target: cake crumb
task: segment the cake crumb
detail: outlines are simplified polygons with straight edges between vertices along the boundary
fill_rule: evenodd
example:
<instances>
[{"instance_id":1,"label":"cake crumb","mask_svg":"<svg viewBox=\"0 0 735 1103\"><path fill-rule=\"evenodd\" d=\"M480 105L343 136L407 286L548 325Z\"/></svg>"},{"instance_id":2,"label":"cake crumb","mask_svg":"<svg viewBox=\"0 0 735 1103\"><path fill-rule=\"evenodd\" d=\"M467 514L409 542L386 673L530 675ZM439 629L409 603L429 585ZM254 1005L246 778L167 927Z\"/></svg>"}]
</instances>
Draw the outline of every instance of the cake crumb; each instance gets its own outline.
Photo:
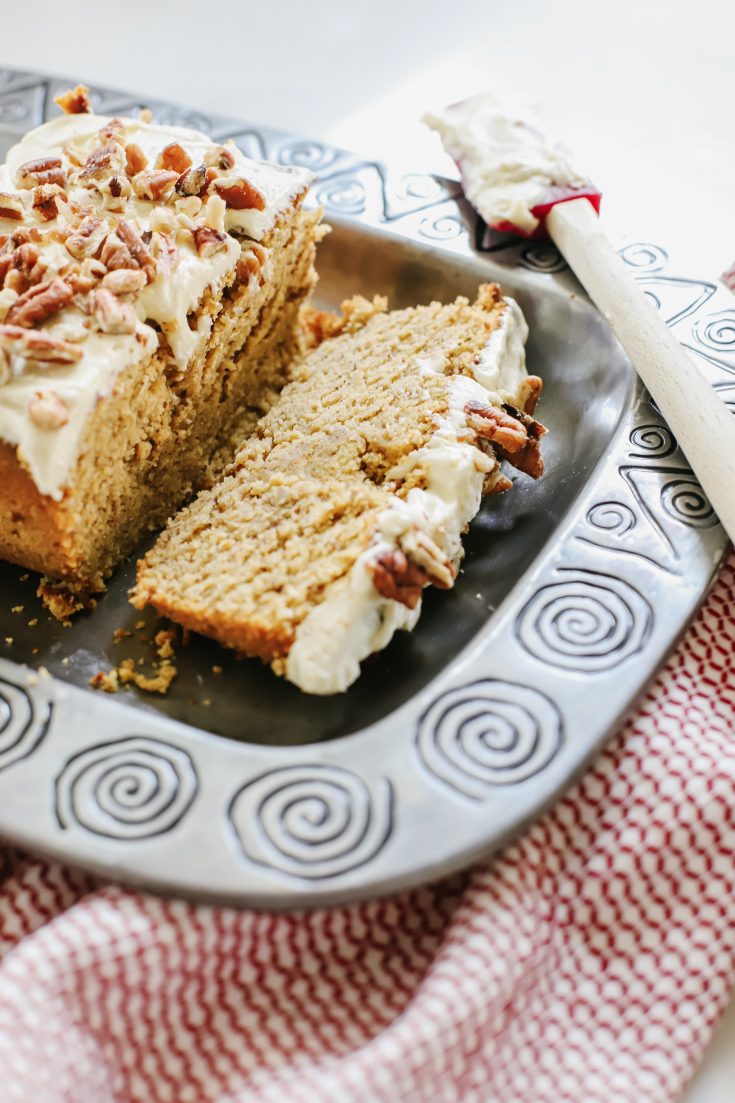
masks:
<instances>
[{"instance_id":1,"label":"cake crumb","mask_svg":"<svg viewBox=\"0 0 735 1103\"><path fill-rule=\"evenodd\" d=\"M154 667L154 673L149 676L135 670L135 661L130 658L122 661L118 669L120 681L122 685L133 683L140 689L146 692L157 693L163 695L167 694L171 684L178 674L178 668L166 658Z\"/></svg>"},{"instance_id":2,"label":"cake crumb","mask_svg":"<svg viewBox=\"0 0 735 1103\"><path fill-rule=\"evenodd\" d=\"M135 630L143 630L146 626L146 620L142 619L136 622L134 626Z\"/></svg>"},{"instance_id":3,"label":"cake crumb","mask_svg":"<svg viewBox=\"0 0 735 1103\"><path fill-rule=\"evenodd\" d=\"M129 630L118 628L113 631L113 643L120 643L123 639L131 637L133 633Z\"/></svg>"},{"instance_id":4,"label":"cake crumb","mask_svg":"<svg viewBox=\"0 0 735 1103\"><path fill-rule=\"evenodd\" d=\"M201 701L203 706L207 707L211 706L211 699L206 698Z\"/></svg>"},{"instance_id":5,"label":"cake crumb","mask_svg":"<svg viewBox=\"0 0 735 1103\"><path fill-rule=\"evenodd\" d=\"M92 688L101 690L107 693L116 693L120 687L118 669L114 668L108 672L100 671L94 675L89 680L89 684Z\"/></svg>"},{"instance_id":6,"label":"cake crumb","mask_svg":"<svg viewBox=\"0 0 735 1103\"><path fill-rule=\"evenodd\" d=\"M14 641L14 637L10 636L6 637L5 638L5 642L8 646L12 645Z\"/></svg>"},{"instance_id":7,"label":"cake crumb","mask_svg":"<svg viewBox=\"0 0 735 1103\"><path fill-rule=\"evenodd\" d=\"M30 576L28 572L27 572L22 575L21 575L19 581L24 582L28 580Z\"/></svg>"},{"instance_id":8,"label":"cake crumb","mask_svg":"<svg viewBox=\"0 0 735 1103\"><path fill-rule=\"evenodd\" d=\"M219 665L213 665L211 669L213 674L218 675L222 674L223 670L223 668Z\"/></svg>"},{"instance_id":9,"label":"cake crumb","mask_svg":"<svg viewBox=\"0 0 735 1103\"><path fill-rule=\"evenodd\" d=\"M11 612L15 614L19 614L23 612L25 606L21 605L17 605L17 606L12 607Z\"/></svg>"},{"instance_id":10,"label":"cake crumb","mask_svg":"<svg viewBox=\"0 0 735 1103\"><path fill-rule=\"evenodd\" d=\"M96 603L93 599L83 597L70 591L65 584L53 582L45 577L40 580L36 593L50 613L58 620L70 624L69 618L86 608L93 608Z\"/></svg>"},{"instance_id":11,"label":"cake crumb","mask_svg":"<svg viewBox=\"0 0 735 1103\"><path fill-rule=\"evenodd\" d=\"M34 627L38 625L38 618L36 617L28 621L28 626L30 627Z\"/></svg>"},{"instance_id":12,"label":"cake crumb","mask_svg":"<svg viewBox=\"0 0 735 1103\"><path fill-rule=\"evenodd\" d=\"M174 656L173 642L175 638L175 632L172 630L161 630L155 635L154 640L157 649L157 653L161 659L169 659Z\"/></svg>"}]
</instances>

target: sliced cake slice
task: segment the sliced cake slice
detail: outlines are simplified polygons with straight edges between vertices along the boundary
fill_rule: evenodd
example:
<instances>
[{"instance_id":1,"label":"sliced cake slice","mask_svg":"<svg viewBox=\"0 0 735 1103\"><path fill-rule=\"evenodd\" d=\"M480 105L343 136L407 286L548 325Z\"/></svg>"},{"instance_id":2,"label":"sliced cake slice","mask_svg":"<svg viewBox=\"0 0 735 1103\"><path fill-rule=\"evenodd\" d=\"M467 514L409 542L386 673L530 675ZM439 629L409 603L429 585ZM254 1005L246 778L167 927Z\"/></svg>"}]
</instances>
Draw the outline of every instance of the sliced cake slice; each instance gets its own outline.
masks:
<instances>
[{"instance_id":1,"label":"sliced cake slice","mask_svg":"<svg viewBox=\"0 0 735 1103\"><path fill-rule=\"evenodd\" d=\"M250 160L231 141L220 145L199 132L140 119L96 116L82 87L61 100L68 113L32 131L10 150L0 173L0 557L37 570L79 592L94 591L149 530L155 530L208 477L219 475L247 431L278 394L300 343L299 311L315 280L313 264L320 215L301 206L312 177L308 170Z\"/></svg>"},{"instance_id":2,"label":"sliced cake slice","mask_svg":"<svg viewBox=\"0 0 735 1103\"><path fill-rule=\"evenodd\" d=\"M424 586L452 587L462 554L461 536L479 508L482 494L508 489L512 482L501 472L501 459L535 478L543 471L539 443L544 428L532 417L542 381L526 374L524 348L527 329L519 307L490 284L482 287L473 306L465 298L386 313L385 302L356 299L344 305L342 317L314 313L308 321L315 345L219 484L177 515L140 564L132 600L135 606L153 605L159 613L247 655L258 656L306 692L326 695L344 690L358 677L361 660L385 646L398 628L413 628L419 615Z\"/></svg>"}]
</instances>

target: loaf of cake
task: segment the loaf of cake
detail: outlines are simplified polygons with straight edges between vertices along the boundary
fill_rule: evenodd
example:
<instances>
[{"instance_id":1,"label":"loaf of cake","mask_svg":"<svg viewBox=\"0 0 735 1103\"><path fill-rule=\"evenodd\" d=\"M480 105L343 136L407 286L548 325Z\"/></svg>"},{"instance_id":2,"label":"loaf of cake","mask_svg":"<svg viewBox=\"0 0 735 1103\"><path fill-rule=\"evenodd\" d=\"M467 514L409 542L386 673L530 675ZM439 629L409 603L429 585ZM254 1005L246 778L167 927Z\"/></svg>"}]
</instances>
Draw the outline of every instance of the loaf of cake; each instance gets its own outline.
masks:
<instances>
[{"instance_id":1,"label":"loaf of cake","mask_svg":"<svg viewBox=\"0 0 735 1103\"><path fill-rule=\"evenodd\" d=\"M462 297L450 305L435 304L385 313L385 302L356 299L343 305L342 317L313 313L309 325L316 347L304 358L295 376L243 446L224 478L178 514L139 564L132 602L138 609L150 604L160 613L249 656L258 656L307 693L329 694L345 690L358 676L362 659L385 646L397 629L416 625L424 586L452 587L462 554L461 536L480 507L482 494L506 490L513 484L501 468L501 460L536 479L543 471L539 443L544 430L532 415L542 386L539 378L526 375L524 347L527 329L519 307L493 284L481 287L474 306Z\"/></svg>"},{"instance_id":2,"label":"loaf of cake","mask_svg":"<svg viewBox=\"0 0 735 1103\"><path fill-rule=\"evenodd\" d=\"M94 116L85 88L59 98L66 113L31 132L9 152L0 181L0 557L34 569L82 594L98 590L115 566L190 495L220 473L247 432L278 395L299 343L298 314L315 278L313 265L319 215L301 206L312 176L308 171L248 159L230 142L220 145L195 130L156 125L147 119Z\"/></svg>"}]
</instances>

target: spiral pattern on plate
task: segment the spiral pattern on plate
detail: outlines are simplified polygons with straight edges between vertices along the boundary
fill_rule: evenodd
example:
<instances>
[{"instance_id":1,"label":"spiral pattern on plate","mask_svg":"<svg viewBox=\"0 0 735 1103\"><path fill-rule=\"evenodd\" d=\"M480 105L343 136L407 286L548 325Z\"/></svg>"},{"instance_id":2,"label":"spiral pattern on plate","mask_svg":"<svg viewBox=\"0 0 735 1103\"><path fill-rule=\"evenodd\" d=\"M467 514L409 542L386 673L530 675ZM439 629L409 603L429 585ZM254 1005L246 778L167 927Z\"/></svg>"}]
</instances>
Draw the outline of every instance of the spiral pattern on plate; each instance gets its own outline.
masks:
<instances>
[{"instance_id":1,"label":"spiral pattern on plate","mask_svg":"<svg viewBox=\"0 0 735 1103\"><path fill-rule=\"evenodd\" d=\"M130 737L93 747L71 758L56 779L56 811L59 822L65 829L75 824L94 834L121 840L135 840L153 837L168 832L178 824L191 805L197 790L197 779L192 761L186 751L150 737Z\"/></svg>"},{"instance_id":2,"label":"spiral pattern on plate","mask_svg":"<svg viewBox=\"0 0 735 1103\"><path fill-rule=\"evenodd\" d=\"M652 621L651 609L644 597L628 583L616 578L592 572L561 569L562 578L543 587L526 603L516 622L516 637L530 654L543 662L563 669L584 672L594 672L613 668L640 650L648 637Z\"/></svg>"},{"instance_id":3,"label":"spiral pattern on plate","mask_svg":"<svg viewBox=\"0 0 735 1103\"><path fill-rule=\"evenodd\" d=\"M668 481L661 489L661 504L668 515L675 520L691 527L703 528L710 527L718 522L710 501L695 478L686 476Z\"/></svg>"},{"instance_id":4,"label":"spiral pattern on plate","mask_svg":"<svg viewBox=\"0 0 735 1103\"><path fill-rule=\"evenodd\" d=\"M543 273L557 273L568 267L564 258L553 245L546 243L527 245L522 249L519 258L522 265L530 270Z\"/></svg>"},{"instance_id":5,"label":"spiral pattern on plate","mask_svg":"<svg viewBox=\"0 0 735 1103\"><path fill-rule=\"evenodd\" d=\"M431 240L442 241L448 241L460 236L464 229L464 224L460 216L452 214L443 214L436 217L425 217L420 223L418 229L423 236Z\"/></svg>"},{"instance_id":6,"label":"spiral pattern on plate","mask_svg":"<svg viewBox=\"0 0 735 1103\"><path fill-rule=\"evenodd\" d=\"M636 525L637 519L633 510L623 503L615 501L605 501L594 505L590 508L586 516L587 522L593 527L611 536L621 536Z\"/></svg>"},{"instance_id":7,"label":"spiral pattern on plate","mask_svg":"<svg viewBox=\"0 0 735 1103\"><path fill-rule=\"evenodd\" d=\"M735 350L735 310L725 310L711 317L707 320L697 321L693 327L693 333L700 344L716 352Z\"/></svg>"},{"instance_id":8,"label":"spiral pattern on plate","mask_svg":"<svg viewBox=\"0 0 735 1103\"><path fill-rule=\"evenodd\" d=\"M366 193L363 184L356 178L347 178L343 177L325 181L319 188L316 197L319 203L325 207L338 213L356 215L363 213L366 207Z\"/></svg>"},{"instance_id":9,"label":"spiral pattern on plate","mask_svg":"<svg viewBox=\"0 0 735 1103\"><path fill-rule=\"evenodd\" d=\"M35 702L28 690L22 686L5 678L0 678L0 771L31 753L42 739L47 729L50 712L48 705Z\"/></svg>"},{"instance_id":10,"label":"spiral pattern on plate","mask_svg":"<svg viewBox=\"0 0 735 1103\"><path fill-rule=\"evenodd\" d=\"M230 805L230 819L245 854L250 860L284 874L309 879L336 877L371 861L381 850L391 830L392 814L392 789L385 779L369 788L363 779L340 767L309 763L275 770L248 783L237 792Z\"/></svg>"},{"instance_id":11,"label":"spiral pattern on plate","mask_svg":"<svg viewBox=\"0 0 735 1103\"><path fill-rule=\"evenodd\" d=\"M409 173L404 175L397 190L398 197L403 198L423 200L438 200L447 195L447 188L435 177L428 174Z\"/></svg>"},{"instance_id":12,"label":"spiral pattern on plate","mask_svg":"<svg viewBox=\"0 0 735 1103\"><path fill-rule=\"evenodd\" d=\"M306 139L289 141L283 144L278 151L278 159L282 164L302 167L318 173L333 164L339 155L339 151L333 147L326 146L318 141Z\"/></svg>"},{"instance_id":13,"label":"spiral pattern on plate","mask_svg":"<svg viewBox=\"0 0 735 1103\"><path fill-rule=\"evenodd\" d=\"M625 246L620 252L620 256L625 263L641 273L658 272L662 270L668 265L669 257L665 249L657 245L650 243L637 242Z\"/></svg>"},{"instance_id":14,"label":"spiral pattern on plate","mask_svg":"<svg viewBox=\"0 0 735 1103\"><path fill-rule=\"evenodd\" d=\"M662 425L654 424L640 425L631 431L629 438L631 445L639 450L642 458L663 458L669 456L676 450L677 444L668 428Z\"/></svg>"},{"instance_id":15,"label":"spiral pattern on plate","mask_svg":"<svg viewBox=\"0 0 735 1103\"><path fill-rule=\"evenodd\" d=\"M434 776L461 794L475 800L482 800L497 786L518 784L544 769L556 755L562 740L562 722L556 706L541 692L531 687L495 679L484 679L451 689L440 696L421 717L417 733L417 748L422 761Z\"/></svg>"}]
</instances>

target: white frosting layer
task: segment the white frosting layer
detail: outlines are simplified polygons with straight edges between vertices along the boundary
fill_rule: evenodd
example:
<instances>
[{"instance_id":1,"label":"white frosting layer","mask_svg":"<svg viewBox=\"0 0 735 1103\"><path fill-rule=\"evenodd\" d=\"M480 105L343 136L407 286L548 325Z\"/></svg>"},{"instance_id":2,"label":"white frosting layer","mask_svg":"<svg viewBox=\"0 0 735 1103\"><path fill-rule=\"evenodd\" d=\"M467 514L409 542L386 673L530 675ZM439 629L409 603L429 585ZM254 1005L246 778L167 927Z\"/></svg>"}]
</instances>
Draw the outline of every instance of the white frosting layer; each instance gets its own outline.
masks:
<instances>
[{"instance_id":1,"label":"white frosting layer","mask_svg":"<svg viewBox=\"0 0 735 1103\"><path fill-rule=\"evenodd\" d=\"M461 535L480 507L484 477L495 464L468 439L466 405L470 400L499 405L504 401L517 402L526 375L524 343L528 332L524 317L514 300L506 299L507 309L473 369L474 379L463 375L447 377L448 410L425 445L412 453L388 474L388 478L406 478L416 466L426 471L426 489L412 488L405 499L394 496L389 507L380 514L377 540L358 558L347 577L334 587L332 593L306 617L297 629L295 641L286 660L286 677L307 693L326 695L344 691L359 675L361 662L370 654L385 647L398 629L412 629L420 616L421 601L413 610L380 594L374 586L370 567L380 555L396 549L417 530L429 537L455 566L462 557ZM418 359L420 373L444 374L445 358L441 351Z\"/></svg>"},{"instance_id":2,"label":"white frosting layer","mask_svg":"<svg viewBox=\"0 0 735 1103\"><path fill-rule=\"evenodd\" d=\"M236 234L260 241L280 215L311 182L311 172L252 160L230 145L236 160L228 175L245 177L266 199L263 211L226 209L223 226L228 235L223 247L208 257L199 256L192 242L178 242L178 264L172 272L149 283L131 302L139 320L136 334L107 334L92 331L79 343L83 357L73 365L37 364L29 360L17 364L10 381L0 385L0 439L17 447L19 455L41 493L60 500L77 460L86 422L98 399L110 394L119 373L154 352L159 338L149 322L155 322L165 334L177 365L183 371L211 330L211 321L204 317L195 331L190 328L186 316L194 311L208 288L219 289L249 242L240 243ZM61 116L29 133L9 151L5 165L0 168L0 191L16 193L15 173L23 163L50 156L61 156L67 146L75 150L81 163L99 143L99 130L110 121L108 117L82 114ZM151 170L162 148L173 141L181 145L196 167L217 144L195 130L152 124L125 118L125 142L138 144L146 156ZM140 233L148 229L163 207L176 212L175 207L131 197L121 212L108 210L98 189L76 185L68 189L69 200L109 218L122 217L135 222ZM40 429L28 415L29 404L37 393L54 393L68 409L68 421L61 428ZM51 221L43 221L31 210L31 192L27 189L16 192L26 204L27 216L22 223L0 218L0 233L9 234L21 226L36 226L44 236L65 223L63 213ZM78 328L84 316L73 306L55 314L36 328L63 338L69 328ZM62 243L47 241L42 246L42 256L49 266L46 276L52 276L72 260ZM194 221L204 221L204 212Z\"/></svg>"},{"instance_id":3,"label":"white frosting layer","mask_svg":"<svg viewBox=\"0 0 735 1103\"><path fill-rule=\"evenodd\" d=\"M440 134L444 147L460 168L466 196L490 226L507 221L526 233L532 233L539 224L531 209L546 200L551 186L582 187L589 181L573 169L563 149L546 141L540 133L526 123L503 112L491 95L481 94L446 108L437 114L426 113L422 121Z\"/></svg>"}]
</instances>

